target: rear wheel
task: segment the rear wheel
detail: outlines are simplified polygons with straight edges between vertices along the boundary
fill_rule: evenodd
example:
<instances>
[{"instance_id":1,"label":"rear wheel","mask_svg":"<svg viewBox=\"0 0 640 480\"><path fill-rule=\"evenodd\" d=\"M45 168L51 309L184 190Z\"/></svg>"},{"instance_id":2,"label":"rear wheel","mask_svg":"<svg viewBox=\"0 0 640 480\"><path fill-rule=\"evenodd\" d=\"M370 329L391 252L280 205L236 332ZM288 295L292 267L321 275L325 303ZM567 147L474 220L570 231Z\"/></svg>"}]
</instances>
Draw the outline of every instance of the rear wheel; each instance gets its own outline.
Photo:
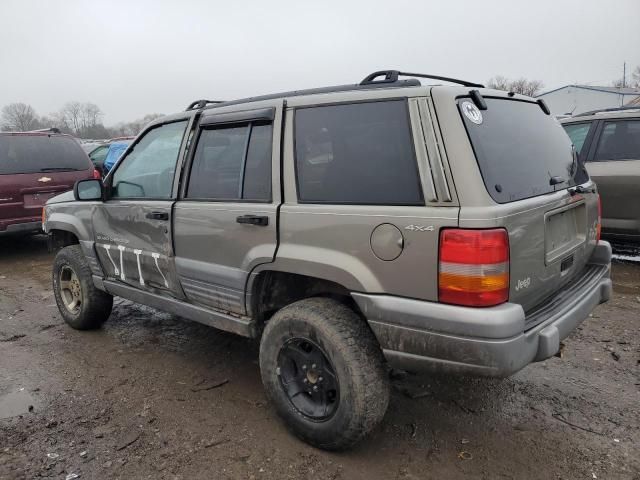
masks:
<instances>
[{"instance_id":1,"label":"rear wheel","mask_svg":"<svg viewBox=\"0 0 640 480\"><path fill-rule=\"evenodd\" d=\"M287 425L298 436L316 447L333 450L345 449L355 444L373 429L383 418L389 402L389 386L382 353L374 336L364 321L345 305L329 298L313 298L297 302L278 311L268 323L262 337L260 349L260 364L263 383L268 396Z\"/></svg>"},{"instance_id":2,"label":"rear wheel","mask_svg":"<svg viewBox=\"0 0 640 480\"><path fill-rule=\"evenodd\" d=\"M84 330L99 328L107 319L111 313L113 300L112 296L94 287L90 268L79 245L72 245L61 249L55 257L52 276L54 295L60 312L65 321L74 329Z\"/></svg>"}]
</instances>

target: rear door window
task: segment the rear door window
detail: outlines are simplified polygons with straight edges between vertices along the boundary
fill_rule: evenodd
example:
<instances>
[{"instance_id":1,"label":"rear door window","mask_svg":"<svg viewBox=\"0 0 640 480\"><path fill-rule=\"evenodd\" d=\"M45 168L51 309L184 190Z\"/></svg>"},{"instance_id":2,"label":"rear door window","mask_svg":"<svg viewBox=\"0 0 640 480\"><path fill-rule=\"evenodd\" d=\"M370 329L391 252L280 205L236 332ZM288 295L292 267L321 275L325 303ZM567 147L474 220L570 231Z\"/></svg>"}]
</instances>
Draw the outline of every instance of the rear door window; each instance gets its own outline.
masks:
<instances>
[{"instance_id":1,"label":"rear door window","mask_svg":"<svg viewBox=\"0 0 640 480\"><path fill-rule=\"evenodd\" d=\"M295 142L296 170L299 201L309 203L360 204L379 205L424 205L408 118L407 102L400 100L374 102L300 108L295 112Z\"/></svg>"},{"instance_id":2,"label":"rear door window","mask_svg":"<svg viewBox=\"0 0 640 480\"><path fill-rule=\"evenodd\" d=\"M487 109L480 111L475 108L468 98L459 99L459 109L470 139L487 191L497 203L506 203L545 194L583 182L588 178L573 152L571 141L560 125L553 117L546 115L536 103L498 98L485 98ZM477 116L462 114L465 107L481 115Z\"/></svg>"},{"instance_id":3,"label":"rear door window","mask_svg":"<svg viewBox=\"0 0 640 480\"><path fill-rule=\"evenodd\" d=\"M232 201L242 200L260 202L267 202L271 200L271 174L272 124L251 123L242 125L203 129L199 137L194 157L187 189L186 198L203 200Z\"/></svg>"},{"instance_id":4,"label":"rear door window","mask_svg":"<svg viewBox=\"0 0 640 480\"><path fill-rule=\"evenodd\" d=\"M0 175L64 171L79 171L93 168L87 155L82 148L73 138L65 136L47 135L0 135Z\"/></svg>"},{"instance_id":5,"label":"rear door window","mask_svg":"<svg viewBox=\"0 0 640 480\"><path fill-rule=\"evenodd\" d=\"M591 122L584 123L575 123L562 125L571 140L576 149L577 153L580 155L591 126Z\"/></svg>"},{"instance_id":6,"label":"rear door window","mask_svg":"<svg viewBox=\"0 0 640 480\"><path fill-rule=\"evenodd\" d=\"M620 120L618 121L605 121L603 127L593 161L624 160L640 160L640 120Z\"/></svg>"}]
</instances>

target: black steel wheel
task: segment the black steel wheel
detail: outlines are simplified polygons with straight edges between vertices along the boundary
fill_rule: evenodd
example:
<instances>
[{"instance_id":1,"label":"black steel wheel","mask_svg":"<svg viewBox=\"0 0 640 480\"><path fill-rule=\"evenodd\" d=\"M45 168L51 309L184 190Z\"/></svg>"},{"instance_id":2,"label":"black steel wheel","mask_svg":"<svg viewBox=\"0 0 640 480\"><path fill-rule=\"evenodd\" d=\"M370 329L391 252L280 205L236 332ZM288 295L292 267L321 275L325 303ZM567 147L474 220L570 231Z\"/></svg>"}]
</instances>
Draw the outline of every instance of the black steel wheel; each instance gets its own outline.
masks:
<instances>
[{"instance_id":1,"label":"black steel wheel","mask_svg":"<svg viewBox=\"0 0 640 480\"><path fill-rule=\"evenodd\" d=\"M329 298L308 298L282 308L268 321L260 342L260 365L262 379L266 394L289 429L309 444L328 450L339 450L349 448L371 432L382 419L387 409L389 398L388 376L379 344L365 321L346 305Z\"/></svg>"},{"instance_id":2,"label":"black steel wheel","mask_svg":"<svg viewBox=\"0 0 640 480\"><path fill-rule=\"evenodd\" d=\"M323 420L334 414L339 403L339 386L334 369L326 355L317 344L307 338L292 338L283 345L279 353L277 372L280 380L280 384L288 398L296 409L305 416L313 420Z\"/></svg>"}]
</instances>

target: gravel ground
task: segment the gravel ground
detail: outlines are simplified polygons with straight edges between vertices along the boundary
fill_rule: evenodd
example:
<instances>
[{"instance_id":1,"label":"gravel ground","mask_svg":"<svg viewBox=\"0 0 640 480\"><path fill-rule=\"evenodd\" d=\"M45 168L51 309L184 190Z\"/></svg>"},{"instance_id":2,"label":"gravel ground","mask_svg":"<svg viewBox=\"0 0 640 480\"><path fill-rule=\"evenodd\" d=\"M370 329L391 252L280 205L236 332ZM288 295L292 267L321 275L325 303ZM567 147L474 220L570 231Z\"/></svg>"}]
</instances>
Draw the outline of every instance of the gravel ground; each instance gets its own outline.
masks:
<instances>
[{"instance_id":1,"label":"gravel ground","mask_svg":"<svg viewBox=\"0 0 640 480\"><path fill-rule=\"evenodd\" d=\"M373 435L349 452L337 454L315 450L290 435L266 402L257 368L257 343L125 301L118 301L110 319L100 331L78 332L66 327L57 311L50 286L51 254L47 253L44 237L0 239L0 479L47 477L93 479L187 479L210 478L255 479L319 478L326 479L558 478L567 479L640 479L640 265L616 264L613 271L615 296L610 302L597 308L589 319L565 341L564 356L532 365L507 380L405 374L394 376L391 404L386 418Z\"/></svg>"}]
</instances>

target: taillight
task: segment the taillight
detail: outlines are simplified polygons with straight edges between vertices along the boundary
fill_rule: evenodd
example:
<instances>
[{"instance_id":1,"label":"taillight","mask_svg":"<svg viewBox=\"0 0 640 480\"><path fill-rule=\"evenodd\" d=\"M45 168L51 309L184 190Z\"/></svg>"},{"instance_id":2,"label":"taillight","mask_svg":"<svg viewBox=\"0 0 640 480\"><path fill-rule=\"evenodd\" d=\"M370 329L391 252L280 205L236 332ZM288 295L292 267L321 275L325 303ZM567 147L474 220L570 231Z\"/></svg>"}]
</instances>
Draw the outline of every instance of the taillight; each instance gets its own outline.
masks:
<instances>
[{"instance_id":1,"label":"taillight","mask_svg":"<svg viewBox=\"0 0 640 480\"><path fill-rule=\"evenodd\" d=\"M601 198L599 194L598 195L598 216L596 228L596 244L599 243L601 237L602 215Z\"/></svg>"},{"instance_id":2,"label":"taillight","mask_svg":"<svg viewBox=\"0 0 640 480\"><path fill-rule=\"evenodd\" d=\"M503 229L474 230L470 229L443 229L440 234L439 257L439 302L475 307L496 305L507 301L509 292L509 244L507 231Z\"/></svg>"},{"instance_id":3,"label":"taillight","mask_svg":"<svg viewBox=\"0 0 640 480\"><path fill-rule=\"evenodd\" d=\"M93 179L101 179L102 177L99 171L95 168L93 170Z\"/></svg>"}]
</instances>

